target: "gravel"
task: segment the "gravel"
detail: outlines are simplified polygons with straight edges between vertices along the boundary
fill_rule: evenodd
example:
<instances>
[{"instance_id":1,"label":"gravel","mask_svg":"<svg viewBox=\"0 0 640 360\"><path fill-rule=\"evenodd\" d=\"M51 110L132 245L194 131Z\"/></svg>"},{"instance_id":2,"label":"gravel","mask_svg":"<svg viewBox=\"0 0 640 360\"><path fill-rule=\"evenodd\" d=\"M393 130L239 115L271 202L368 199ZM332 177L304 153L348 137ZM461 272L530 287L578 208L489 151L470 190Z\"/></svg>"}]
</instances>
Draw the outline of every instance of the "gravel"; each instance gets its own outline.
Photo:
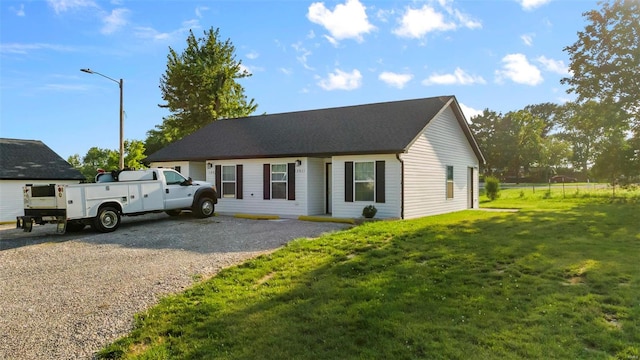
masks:
<instances>
[{"instance_id":1,"label":"gravel","mask_svg":"<svg viewBox=\"0 0 640 360\"><path fill-rule=\"evenodd\" d=\"M323 233L346 228L345 224L306 222L289 219L270 221L260 221L221 216L204 219L197 219L187 214L171 218L162 213L124 219L121 227L113 233L99 234L88 228L79 233L55 234L55 225L35 226L32 233L25 233L10 226L0 227L0 359L92 359L96 351L129 332L133 325L133 315L157 303L166 294L178 292L190 286L199 278L214 275L221 269L276 249L293 239L303 237L315 237Z\"/></svg>"}]
</instances>

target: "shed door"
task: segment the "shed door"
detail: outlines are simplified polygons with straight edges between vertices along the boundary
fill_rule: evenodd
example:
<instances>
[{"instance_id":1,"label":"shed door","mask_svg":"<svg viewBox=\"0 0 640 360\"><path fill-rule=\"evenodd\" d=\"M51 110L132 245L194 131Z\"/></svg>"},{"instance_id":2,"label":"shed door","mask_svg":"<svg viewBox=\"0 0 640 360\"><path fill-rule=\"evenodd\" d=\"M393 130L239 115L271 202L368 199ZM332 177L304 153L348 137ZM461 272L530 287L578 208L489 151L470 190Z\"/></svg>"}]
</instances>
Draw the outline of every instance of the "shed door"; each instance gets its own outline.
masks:
<instances>
[{"instance_id":1,"label":"shed door","mask_svg":"<svg viewBox=\"0 0 640 360\"><path fill-rule=\"evenodd\" d=\"M468 171L468 208L473 210L474 206L474 195L475 191L474 184L475 184L474 179L474 168L469 166Z\"/></svg>"}]
</instances>

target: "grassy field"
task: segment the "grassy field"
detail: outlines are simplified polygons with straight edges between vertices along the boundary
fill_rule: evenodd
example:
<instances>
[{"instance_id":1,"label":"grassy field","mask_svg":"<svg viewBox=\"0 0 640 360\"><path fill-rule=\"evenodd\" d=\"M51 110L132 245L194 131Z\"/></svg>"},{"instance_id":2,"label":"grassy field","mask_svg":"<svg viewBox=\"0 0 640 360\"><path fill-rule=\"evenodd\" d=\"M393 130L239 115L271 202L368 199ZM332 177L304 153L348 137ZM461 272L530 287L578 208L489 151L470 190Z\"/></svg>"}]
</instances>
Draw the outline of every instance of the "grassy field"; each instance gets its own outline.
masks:
<instances>
[{"instance_id":1,"label":"grassy field","mask_svg":"<svg viewBox=\"0 0 640 360\"><path fill-rule=\"evenodd\" d=\"M467 211L415 220L371 222L314 240L299 239L280 250L226 270L180 294L163 299L159 305L137 316L137 328L128 336L105 348L100 354L104 358L169 359L601 359L640 359L640 191L628 191L611 200L611 192L604 194L573 189L573 196L558 194L555 187L545 196L545 190L516 189L503 192L496 202L481 201L484 207L521 208L520 212Z\"/></svg>"}]
</instances>

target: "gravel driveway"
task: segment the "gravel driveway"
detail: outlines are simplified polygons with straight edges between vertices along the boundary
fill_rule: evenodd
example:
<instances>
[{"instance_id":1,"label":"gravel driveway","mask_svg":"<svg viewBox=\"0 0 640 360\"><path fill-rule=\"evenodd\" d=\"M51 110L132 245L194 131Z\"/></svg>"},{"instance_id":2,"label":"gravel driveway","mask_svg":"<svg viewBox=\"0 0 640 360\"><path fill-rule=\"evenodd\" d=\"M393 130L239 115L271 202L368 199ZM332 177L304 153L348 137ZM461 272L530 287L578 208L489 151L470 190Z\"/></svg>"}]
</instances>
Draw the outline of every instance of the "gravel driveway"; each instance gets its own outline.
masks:
<instances>
[{"instance_id":1,"label":"gravel driveway","mask_svg":"<svg viewBox=\"0 0 640 360\"><path fill-rule=\"evenodd\" d=\"M131 330L133 323L133 315L156 303L164 295L182 290L194 283L195 279L215 274L221 269L276 249L292 239L303 237L316 237L322 233L347 228L345 224L305 222L296 220L258 221L223 216L201 219L186 215L171 218L163 214L154 214L124 219L121 226L115 233L99 234L88 228L81 232L61 235L55 234L55 225L35 226L30 234L8 226L0 228L0 359L90 359L96 351Z\"/></svg>"}]
</instances>

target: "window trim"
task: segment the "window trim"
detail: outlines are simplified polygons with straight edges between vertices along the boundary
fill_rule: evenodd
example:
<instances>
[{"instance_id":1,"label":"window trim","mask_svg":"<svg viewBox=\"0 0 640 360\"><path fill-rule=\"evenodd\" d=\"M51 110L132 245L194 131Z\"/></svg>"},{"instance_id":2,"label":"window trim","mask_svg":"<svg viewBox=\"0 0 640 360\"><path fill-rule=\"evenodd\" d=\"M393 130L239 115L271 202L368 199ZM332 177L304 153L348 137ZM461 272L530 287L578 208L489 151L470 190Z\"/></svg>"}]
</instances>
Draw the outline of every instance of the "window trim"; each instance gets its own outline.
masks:
<instances>
[{"instance_id":1,"label":"window trim","mask_svg":"<svg viewBox=\"0 0 640 360\"><path fill-rule=\"evenodd\" d=\"M270 163L270 175L269 179L270 189L270 198L273 200L287 200L288 198L289 179L288 172L288 163ZM274 197L274 183L280 184L284 183L284 190L283 197ZM273 180L274 173L280 174L284 174L284 180ZM274 172L274 166L284 166L284 171Z\"/></svg>"},{"instance_id":2,"label":"window trim","mask_svg":"<svg viewBox=\"0 0 640 360\"><path fill-rule=\"evenodd\" d=\"M236 198L237 188L237 172L236 165L221 165L221 187L220 191L222 199L223 198ZM225 180L225 174L224 170L225 166L227 168L233 168L233 181L227 180ZM229 184L232 183L233 185L233 194L227 193L225 193L225 184Z\"/></svg>"},{"instance_id":3,"label":"window trim","mask_svg":"<svg viewBox=\"0 0 640 360\"><path fill-rule=\"evenodd\" d=\"M450 165L446 165L446 170L445 178L446 176L445 187L445 195L446 199L453 199L454 197L454 166Z\"/></svg>"},{"instance_id":4,"label":"window trim","mask_svg":"<svg viewBox=\"0 0 640 360\"><path fill-rule=\"evenodd\" d=\"M375 163L377 162L373 161L354 161L353 176L353 197L355 202L376 202L376 170ZM356 169L358 164L371 164L372 168L373 175L373 179L357 180L357 171ZM358 194L356 190L356 184L372 184L372 199L358 200L357 196Z\"/></svg>"}]
</instances>

